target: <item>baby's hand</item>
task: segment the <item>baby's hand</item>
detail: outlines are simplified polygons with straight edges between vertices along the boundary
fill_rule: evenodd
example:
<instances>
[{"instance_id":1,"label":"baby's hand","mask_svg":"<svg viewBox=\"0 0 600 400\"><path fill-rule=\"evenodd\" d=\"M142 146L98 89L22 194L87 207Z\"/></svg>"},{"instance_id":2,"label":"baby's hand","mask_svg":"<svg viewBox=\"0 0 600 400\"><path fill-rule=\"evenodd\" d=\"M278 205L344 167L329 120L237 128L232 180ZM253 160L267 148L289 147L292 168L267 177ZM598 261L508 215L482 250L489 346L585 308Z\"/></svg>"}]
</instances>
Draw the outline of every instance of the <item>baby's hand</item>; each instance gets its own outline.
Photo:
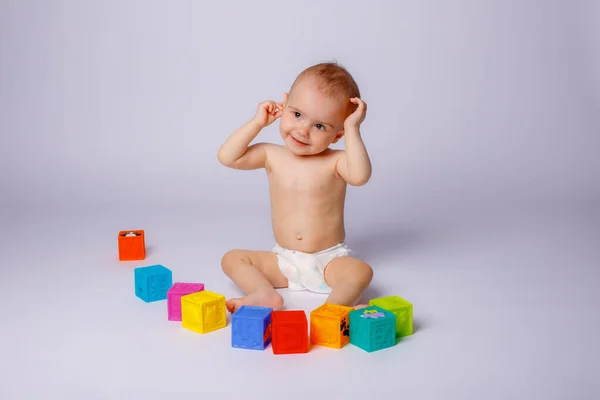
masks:
<instances>
[{"instance_id":1,"label":"baby's hand","mask_svg":"<svg viewBox=\"0 0 600 400\"><path fill-rule=\"evenodd\" d=\"M263 128L270 125L282 115L283 107L283 103L277 103L271 100L267 100L259 103L256 114L253 120L256 122Z\"/></svg>"},{"instance_id":2,"label":"baby's hand","mask_svg":"<svg viewBox=\"0 0 600 400\"><path fill-rule=\"evenodd\" d=\"M358 106L354 112L345 119L344 126L345 128L354 127L358 128L364 120L366 116L366 112L367 106L365 102L361 99L357 97L350 99L353 104L357 104Z\"/></svg>"}]
</instances>

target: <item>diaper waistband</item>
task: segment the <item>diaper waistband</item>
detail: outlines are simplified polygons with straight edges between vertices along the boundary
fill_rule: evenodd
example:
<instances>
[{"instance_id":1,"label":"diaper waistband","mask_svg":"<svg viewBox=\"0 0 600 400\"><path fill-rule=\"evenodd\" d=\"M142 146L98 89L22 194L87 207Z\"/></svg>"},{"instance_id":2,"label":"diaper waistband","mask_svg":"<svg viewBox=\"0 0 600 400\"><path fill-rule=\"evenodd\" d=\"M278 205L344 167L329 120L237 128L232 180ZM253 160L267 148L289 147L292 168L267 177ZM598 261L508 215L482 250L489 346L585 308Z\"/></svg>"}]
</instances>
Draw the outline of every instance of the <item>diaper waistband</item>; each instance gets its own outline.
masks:
<instances>
[{"instance_id":1,"label":"diaper waistband","mask_svg":"<svg viewBox=\"0 0 600 400\"><path fill-rule=\"evenodd\" d=\"M336 245L332 246L329 248L313 253L306 253L304 254L321 255L331 251L341 247L346 247L346 241L344 240ZM303 253L303 252L286 248L283 247L276 243L276 247L283 251L287 251L299 253Z\"/></svg>"}]
</instances>

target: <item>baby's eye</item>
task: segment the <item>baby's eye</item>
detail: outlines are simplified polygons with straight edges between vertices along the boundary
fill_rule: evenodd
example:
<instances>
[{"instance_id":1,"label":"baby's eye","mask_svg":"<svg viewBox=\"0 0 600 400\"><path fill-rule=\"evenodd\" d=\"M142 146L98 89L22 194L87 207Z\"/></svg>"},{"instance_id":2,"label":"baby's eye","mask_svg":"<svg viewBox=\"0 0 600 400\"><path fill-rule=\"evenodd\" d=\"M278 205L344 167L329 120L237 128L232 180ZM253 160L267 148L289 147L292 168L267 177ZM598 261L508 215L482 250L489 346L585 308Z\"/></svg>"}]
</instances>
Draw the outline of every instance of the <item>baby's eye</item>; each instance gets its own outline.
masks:
<instances>
[{"instance_id":1,"label":"baby's eye","mask_svg":"<svg viewBox=\"0 0 600 400\"><path fill-rule=\"evenodd\" d=\"M295 117L298 118L301 116L299 112L294 112Z\"/></svg>"},{"instance_id":2,"label":"baby's eye","mask_svg":"<svg viewBox=\"0 0 600 400\"><path fill-rule=\"evenodd\" d=\"M323 130L325 129L325 126L322 124L316 124L315 126L318 128L316 129Z\"/></svg>"}]
</instances>

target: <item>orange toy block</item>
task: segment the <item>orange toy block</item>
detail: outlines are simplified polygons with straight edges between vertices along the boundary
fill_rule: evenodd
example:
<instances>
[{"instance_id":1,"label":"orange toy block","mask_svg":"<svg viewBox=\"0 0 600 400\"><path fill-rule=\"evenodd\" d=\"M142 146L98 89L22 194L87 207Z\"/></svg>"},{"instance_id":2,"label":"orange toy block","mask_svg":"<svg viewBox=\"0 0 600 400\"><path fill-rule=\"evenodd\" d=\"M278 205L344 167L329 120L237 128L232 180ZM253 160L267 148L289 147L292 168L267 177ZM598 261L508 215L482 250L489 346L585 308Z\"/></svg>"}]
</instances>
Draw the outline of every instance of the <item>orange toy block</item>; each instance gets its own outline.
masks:
<instances>
[{"instance_id":1,"label":"orange toy block","mask_svg":"<svg viewBox=\"0 0 600 400\"><path fill-rule=\"evenodd\" d=\"M118 235L118 241L119 261L124 261L145 260L145 239L144 230L131 230L129 231L120 231Z\"/></svg>"},{"instance_id":2,"label":"orange toy block","mask_svg":"<svg viewBox=\"0 0 600 400\"><path fill-rule=\"evenodd\" d=\"M355 308L345 306L330 304L325 304L310 312L310 334L311 344L340 349L349 343L349 314Z\"/></svg>"}]
</instances>

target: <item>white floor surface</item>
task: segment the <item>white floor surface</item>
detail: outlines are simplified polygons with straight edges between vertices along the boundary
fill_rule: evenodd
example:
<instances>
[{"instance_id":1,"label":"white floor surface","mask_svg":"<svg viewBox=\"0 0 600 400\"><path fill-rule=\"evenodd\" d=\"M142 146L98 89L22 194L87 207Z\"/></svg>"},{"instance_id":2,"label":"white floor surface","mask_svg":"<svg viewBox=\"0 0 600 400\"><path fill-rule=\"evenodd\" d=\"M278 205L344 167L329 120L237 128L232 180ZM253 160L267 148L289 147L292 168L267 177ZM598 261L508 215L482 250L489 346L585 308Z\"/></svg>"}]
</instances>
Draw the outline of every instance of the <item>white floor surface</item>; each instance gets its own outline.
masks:
<instances>
[{"instance_id":1,"label":"white floor surface","mask_svg":"<svg viewBox=\"0 0 600 400\"><path fill-rule=\"evenodd\" d=\"M348 230L349 244L375 267L375 279L366 296L400 295L413 302L416 332L392 348L369 354L351 344L340 350L315 347L306 355L274 356L271 350L257 351L233 349L230 344L230 327L205 335L196 334L167 319L165 301L146 304L133 295L133 268L160 263L172 270L175 281L200 281L209 289L230 297L241 294L220 271L220 256L232 246L265 247L272 245L268 221L252 223L242 215L202 217L183 213L130 215L100 214L5 215L0 240L2 260L1 291L1 399L271 399L363 399L379 397L414 399L597 399L600 394L597 371L600 366L599 336L600 230L597 218L575 211L492 217L468 223L416 223L388 226L382 220ZM121 263L117 259L117 232L122 229L146 229L148 257L145 261ZM324 299L320 295L282 291L288 309L312 310ZM241 221L248 221L248 229L233 229Z\"/></svg>"}]
</instances>

